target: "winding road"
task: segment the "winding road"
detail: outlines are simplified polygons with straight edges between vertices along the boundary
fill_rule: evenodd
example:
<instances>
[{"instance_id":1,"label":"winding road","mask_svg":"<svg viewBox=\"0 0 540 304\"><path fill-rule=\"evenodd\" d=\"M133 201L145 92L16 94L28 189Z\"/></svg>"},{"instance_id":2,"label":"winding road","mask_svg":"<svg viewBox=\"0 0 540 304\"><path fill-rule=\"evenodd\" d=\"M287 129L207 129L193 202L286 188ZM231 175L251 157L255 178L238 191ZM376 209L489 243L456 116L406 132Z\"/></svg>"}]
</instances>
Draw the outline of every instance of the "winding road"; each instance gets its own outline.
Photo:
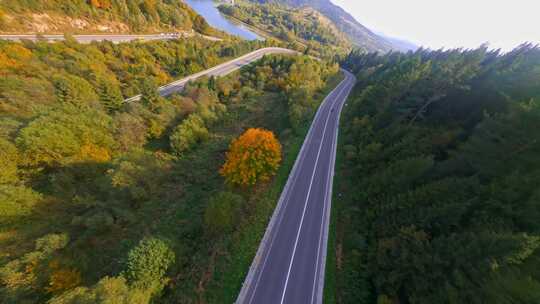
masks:
<instances>
[{"instance_id":1,"label":"winding road","mask_svg":"<svg viewBox=\"0 0 540 304\"><path fill-rule=\"evenodd\" d=\"M355 76L344 70L345 78L326 98L320 107L310 129L281 196L237 300L238 304L286 304L322 303L332 189L336 150L338 134L339 116L346 100L356 81Z\"/></svg>"},{"instance_id":2,"label":"winding road","mask_svg":"<svg viewBox=\"0 0 540 304\"><path fill-rule=\"evenodd\" d=\"M344 80L327 96L319 108L288 179L236 302L240 304L285 304L322 303L327 245L330 216L332 187L338 134L339 116L349 94L356 82L356 78L349 72L342 70L345 76ZM192 75L159 88L159 93L164 96L181 91L188 82L204 76L224 76L269 54L298 54L298 52L282 48L263 48L212 68ZM126 99L126 102L139 101L141 95Z\"/></svg>"},{"instance_id":3,"label":"winding road","mask_svg":"<svg viewBox=\"0 0 540 304\"><path fill-rule=\"evenodd\" d=\"M345 78L325 99L318 110L279 200L236 302L240 304L286 304L322 303L329 223L330 217L332 186L338 133L339 115L350 92L356 81L352 74L343 70ZM257 50L230 61L163 86L158 89L160 95L165 96L181 91L188 82L204 76L225 76L269 54L299 54L289 49L270 47ZM140 100L141 94L124 100L127 102L134 102Z\"/></svg>"},{"instance_id":4,"label":"winding road","mask_svg":"<svg viewBox=\"0 0 540 304\"><path fill-rule=\"evenodd\" d=\"M270 47L268 48L263 48L252 52L230 61L226 62L214 67L189 76L158 88L158 91L161 96L167 96L176 92L180 92L188 82L204 76L211 76L220 77L231 73L251 63L260 59L265 55L276 54L297 54L299 52L283 48ZM125 102L131 102L140 100L141 95L137 95L125 100Z\"/></svg>"},{"instance_id":5,"label":"winding road","mask_svg":"<svg viewBox=\"0 0 540 304\"><path fill-rule=\"evenodd\" d=\"M340 113L356 81L354 75L342 69L345 79L327 96L319 108L276 207L236 302L238 304L318 304L322 303L327 246L331 204L332 189ZM269 54L298 54L298 52L282 48L263 48L212 68L171 83L159 88L159 93L164 96L180 91L190 81L205 76L224 76ZM131 102L141 99L139 95L125 100Z\"/></svg>"}]
</instances>

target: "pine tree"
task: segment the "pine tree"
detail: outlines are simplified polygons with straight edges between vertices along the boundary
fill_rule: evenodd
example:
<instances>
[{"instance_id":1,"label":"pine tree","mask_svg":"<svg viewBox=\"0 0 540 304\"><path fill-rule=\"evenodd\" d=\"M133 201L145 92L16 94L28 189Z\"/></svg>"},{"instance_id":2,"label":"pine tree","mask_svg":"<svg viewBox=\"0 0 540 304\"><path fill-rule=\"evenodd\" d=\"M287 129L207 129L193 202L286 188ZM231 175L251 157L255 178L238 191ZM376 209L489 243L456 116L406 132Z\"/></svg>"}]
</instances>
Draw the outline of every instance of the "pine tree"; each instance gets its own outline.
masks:
<instances>
[{"instance_id":1,"label":"pine tree","mask_svg":"<svg viewBox=\"0 0 540 304\"><path fill-rule=\"evenodd\" d=\"M157 110L160 99L161 98L158 92L157 87L152 79L148 78L145 78L142 83L141 90L141 103L147 107L152 111L156 111Z\"/></svg>"},{"instance_id":2,"label":"pine tree","mask_svg":"<svg viewBox=\"0 0 540 304\"><path fill-rule=\"evenodd\" d=\"M118 87L102 79L99 83L98 90L100 101L105 108L110 112L115 112L119 110L123 103L123 98L121 93Z\"/></svg>"},{"instance_id":3,"label":"pine tree","mask_svg":"<svg viewBox=\"0 0 540 304\"><path fill-rule=\"evenodd\" d=\"M211 76L208 81L208 89L212 91L216 91L216 80L215 76Z\"/></svg>"}]
</instances>

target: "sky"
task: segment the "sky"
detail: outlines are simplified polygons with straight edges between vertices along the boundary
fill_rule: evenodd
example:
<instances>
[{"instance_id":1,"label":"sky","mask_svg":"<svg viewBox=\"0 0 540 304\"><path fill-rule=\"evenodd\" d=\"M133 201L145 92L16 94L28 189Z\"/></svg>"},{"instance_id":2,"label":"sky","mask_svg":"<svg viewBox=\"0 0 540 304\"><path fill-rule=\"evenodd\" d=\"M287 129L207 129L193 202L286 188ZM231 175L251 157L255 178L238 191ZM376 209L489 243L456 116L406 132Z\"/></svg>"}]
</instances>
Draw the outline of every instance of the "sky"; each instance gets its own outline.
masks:
<instances>
[{"instance_id":1,"label":"sky","mask_svg":"<svg viewBox=\"0 0 540 304\"><path fill-rule=\"evenodd\" d=\"M507 51L526 41L540 43L540 0L392 0L330 0L345 9L361 23L375 32L393 37L410 41L418 45L434 49L462 47L467 48L474 48L479 46L483 43L488 42L490 48L500 48Z\"/></svg>"}]
</instances>

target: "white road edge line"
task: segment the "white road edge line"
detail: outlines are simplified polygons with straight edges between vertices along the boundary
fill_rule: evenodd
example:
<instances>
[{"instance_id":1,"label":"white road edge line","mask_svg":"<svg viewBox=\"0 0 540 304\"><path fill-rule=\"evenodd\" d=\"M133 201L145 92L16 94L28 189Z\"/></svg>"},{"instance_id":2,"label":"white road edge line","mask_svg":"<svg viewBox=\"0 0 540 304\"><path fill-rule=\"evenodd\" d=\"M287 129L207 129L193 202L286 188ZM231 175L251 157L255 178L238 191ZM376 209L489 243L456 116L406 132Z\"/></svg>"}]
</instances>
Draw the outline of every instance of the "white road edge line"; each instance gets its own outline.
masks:
<instances>
[{"instance_id":1,"label":"white road edge line","mask_svg":"<svg viewBox=\"0 0 540 304\"><path fill-rule=\"evenodd\" d=\"M322 113L323 106L334 92L338 90L343 83L343 79L325 98L319 107L312 122L295 161L283 190L279 198L277 203L256 253L254 257L235 303L240 304L245 302L245 298L251 289L253 279L256 275L259 263L268 245L268 240L270 237L276 224L276 220L281 212L288 205L284 201L287 192L288 193L292 183L292 179L290 177L295 175L299 165L301 163L303 155L305 155L305 151L314 128L314 121L318 120Z\"/></svg>"},{"instance_id":2,"label":"white road edge line","mask_svg":"<svg viewBox=\"0 0 540 304\"><path fill-rule=\"evenodd\" d=\"M338 134L337 130L339 127L339 120L341 111L345 102L348 97L348 93L344 98L339 107L339 111L336 111L337 116L336 119L336 129L334 133L334 139L332 142L330 164L327 176L327 189L323 206L323 210L320 229L320 233L318 245L317 254L313 284L311 299L310 303L312 303L316 300L315 297L315 293L318 286L316 283L320 276L318 275L320 262L324 263L326 260L320 261L321 245L322 245L325 232L325 227L327 223L326 219L330 210L329 210L328 206L331 201L333 173L334 171L333 165L335 162L337 144L337 140ZM349 87L353 84L349 83L345 86L347 87L346 91L349 91ZM326 268L321 266L321 272ZM349 79L349 74L345 76Z\"/></svg>"},{"instance_id":3,"label":"white road edge line","mask_svg":"<svg viewBox=\"0 0 540 304\"><path fill-rule=\"evenodd\" d=\"M280 303L282 304L284 303L285 295L287 290L288 282L290 274L294 260L299 238L305 215L312 187L313 182L321 152L324 141L324 136L325 136L328 123L331 111L326 118L321 140L316 159L313 172L311 177L307 195L299 227L297 233L292 255L287 274ZM341 94L346 86L346 84L340 91L337 98L338 100Z\"/></svg>"},{"instance_id":4,"label":"white road edge line","mask_svg":"<svg viewBox=\"0 0 540 304\"><path fill-rule=\"evenodd\" d=\"M275 231L272 236L272 239L268 248L266 252L265 258L261 269L258 274L254 288L248 304L251 304L256 293L256 291L262 275L266 266L267 261L273 246L278 231ZM302 162L305 158L306 152L304 148L313 136L312 128L315 124L320 118L321 111L317 111L309 130L307 134L298 157L298 164ZM284 203L283 210L285 210L288 205L289 189L295 185L298 177L298 173L294 169L290 172L294 175L290 188L288 184L284 190ZM323 101L319 107L319 109L326 105L326 100L332 96L336 91L340 90L343 83L342 81L331 91ZM280 216L277 224L276 229L278 229L280 223L282 222L283 216ZM296 162L294 167L298 167ZM336 94L339 95L340 93Z\"/></svg>"},{"instance_id":5,"label":"white road edge line","mask_svg":"<svg viewBox=\"0 0 540 304\"><path fill-rule=\"evenodd\" d=\"M330 191L329 195L330 199L327 206L327 212L325 220L326 223L324 228L323 237L322 257L321 258L322 263L319 272L318 291L316 303L322 304L323 300L325 277L326 263L327 259L328 247L328 242L330 225L332 208L332 204L333 182L335 174L335 167L340 128L339 128L341 121L341 114L343 110L347 103L348 98L350 95L356 84L356 78L352 73L346 72L351 78L351 84L348 90L347 98L343 102L340 107L338 119L336 123L336 131L335 129L336 136L334 142L334 147L331 172L332 176L330 184Z\"/></svg>"},{"instance_id":6,"label":"white road edge line","mask_svg":"<svg viewBox=\"0 0 540 304\"><path fill-rule=\"evenodd\" d=\"M315 262L315 270L313 280L313 284L311 296L310 303L313 303L314 294L315 290L315 285L317 280L318 268L319 260L320 246L321 242L320 242L323 230L324 221L321 221L320 229L320 233L318 242L317 255ZM324 218L328 198L329 186L330 170L328 170L327 177L325 199L324 197L323 209L322 218Z\"/></svg>"}]
</instances>

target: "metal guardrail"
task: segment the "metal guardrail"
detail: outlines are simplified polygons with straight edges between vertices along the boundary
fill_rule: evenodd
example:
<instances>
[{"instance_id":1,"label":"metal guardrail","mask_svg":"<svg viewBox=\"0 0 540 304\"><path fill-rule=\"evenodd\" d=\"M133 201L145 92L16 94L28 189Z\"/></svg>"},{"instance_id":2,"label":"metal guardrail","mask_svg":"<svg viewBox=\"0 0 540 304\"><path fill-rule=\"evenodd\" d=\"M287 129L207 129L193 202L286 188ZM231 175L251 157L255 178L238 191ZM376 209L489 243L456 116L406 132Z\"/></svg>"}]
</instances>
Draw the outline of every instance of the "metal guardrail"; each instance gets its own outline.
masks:
<instances>
[{"instance_id":1,"label":"metal guardrail","mask_svg":"<svg viewBox=\"0 0 540 304\"><path fill-rule=\"evenodd\" d=\"M227 62L221 64L214 67L191 75L184 78L165 85L158 88L158 93L162 96L167 96L182 90L185 85L190 81L206 76L224 76L233 72L241 68L242 67L260 59L265 55L272 54L299 54L299 52L292 50L283 48L269 47L257 50ZM142 95L141 94L125 99L124 102L132 102L141 100Z\"/></svg>"}]
</instances>

